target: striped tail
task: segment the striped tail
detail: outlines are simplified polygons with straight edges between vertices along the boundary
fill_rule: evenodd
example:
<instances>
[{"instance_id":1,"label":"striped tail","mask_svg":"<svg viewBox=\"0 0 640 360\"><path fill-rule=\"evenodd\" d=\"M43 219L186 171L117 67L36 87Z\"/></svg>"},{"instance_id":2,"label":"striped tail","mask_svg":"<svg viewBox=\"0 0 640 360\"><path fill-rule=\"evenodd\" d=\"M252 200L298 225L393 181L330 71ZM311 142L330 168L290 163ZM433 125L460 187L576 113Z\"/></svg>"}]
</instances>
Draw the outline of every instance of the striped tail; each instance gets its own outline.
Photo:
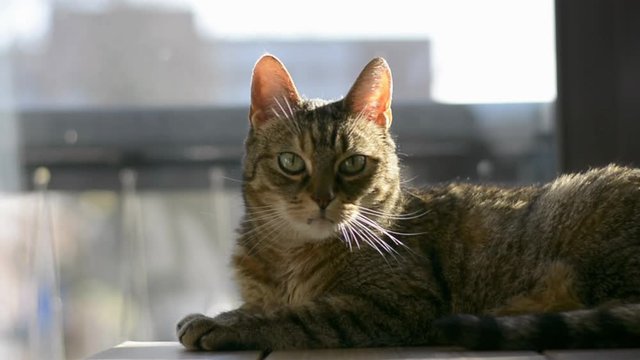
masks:
<instances>
[{"instance_id":1,"label":"striped tail","mask_svg":"<svg viewBox=\"0 0 640 360\"><path fill-rule=\"evenodd\" d=\"M497 317L468 315L464 314L450 316L436 320L433 324L445 344L461 346L471 349L486 350L492 349L515 350L529 350L585 348L640 347L640 304L629 304L614 307L572 311L566 312Z\"/></svg>"}]
</instances>

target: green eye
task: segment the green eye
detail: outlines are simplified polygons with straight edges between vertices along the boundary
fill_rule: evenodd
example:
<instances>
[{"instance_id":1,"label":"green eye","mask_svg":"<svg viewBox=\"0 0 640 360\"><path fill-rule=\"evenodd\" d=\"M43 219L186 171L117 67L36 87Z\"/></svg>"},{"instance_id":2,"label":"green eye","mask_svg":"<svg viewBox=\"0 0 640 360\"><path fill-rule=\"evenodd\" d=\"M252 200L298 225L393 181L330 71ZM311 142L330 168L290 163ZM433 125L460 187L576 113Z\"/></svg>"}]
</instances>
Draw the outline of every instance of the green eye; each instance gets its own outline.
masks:
<instances>
[{"instance_id":1,"label":"green eye","mask_svg":"<svg viewBox=\"0 0 640 360\"><path fill-rule=\"evenodd\" d=\"M344 160L339 166L339 170L342 174L347 175L355 175L363 171L365 167L366 163L366 157L363 155L354 155Z\"/></svg>"},{"instance_id":2,"label":"green eye","mask_svg":"<svg viewBox=\"0 0 640 360\"><path fill-rule=\"evenodd\" d=\"M290 175L297 175L301 173L305 170L305 164L302 158L294 153L288 152L284 152L279 154L278 159L278 163L281 170Z\"/></svg>"}]
</instances>

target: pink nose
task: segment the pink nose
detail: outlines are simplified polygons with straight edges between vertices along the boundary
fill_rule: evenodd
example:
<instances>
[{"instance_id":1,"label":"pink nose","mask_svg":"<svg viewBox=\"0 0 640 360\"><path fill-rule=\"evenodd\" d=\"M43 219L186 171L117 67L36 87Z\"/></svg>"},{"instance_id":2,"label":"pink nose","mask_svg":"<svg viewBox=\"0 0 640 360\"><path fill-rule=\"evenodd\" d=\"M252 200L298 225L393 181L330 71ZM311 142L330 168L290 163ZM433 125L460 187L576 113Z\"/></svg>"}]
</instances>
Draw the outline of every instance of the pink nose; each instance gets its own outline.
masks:
<instances>
[{"instance_id":1,"label":"pink nose","mask_svg":"<svg viewBox=\"0 0 640 360\"><path fill-rule=\"evenodd\" d=\"M312 195L312 199L317 203L321 210L322 210L326 209L334 198L333 194L328 193L326 194L316 194Z\"/></svg>"}]
</instances>

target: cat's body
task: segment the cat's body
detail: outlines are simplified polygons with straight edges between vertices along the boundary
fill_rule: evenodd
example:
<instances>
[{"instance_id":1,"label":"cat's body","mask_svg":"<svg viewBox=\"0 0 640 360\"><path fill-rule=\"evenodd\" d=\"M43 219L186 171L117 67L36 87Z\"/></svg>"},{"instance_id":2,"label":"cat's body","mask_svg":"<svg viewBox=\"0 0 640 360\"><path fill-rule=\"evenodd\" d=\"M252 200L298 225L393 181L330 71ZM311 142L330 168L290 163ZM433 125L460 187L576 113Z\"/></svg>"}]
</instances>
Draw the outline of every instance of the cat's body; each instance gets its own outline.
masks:
<instances>
[{"instance_id":1,"label":"cat's body","mask_svg":"<svg viewBox=\"0 0 640 360\"><path fill-rule=\"evenodd\" d=\"M546 185L511 189L467 184L444 185L420 189L402 189L394 143L388 131L391 120L391 78L386 62L377 58L366 67L344 100L331 103L300 99L287 72L275 58L266 55L256 65L252 87L251 129L246 146L244 194L246 210L233 260L245 306L212 319L201 315L187 316L178 326L178 335L185 347L206 349L245 348L265 349L457 344L470 347L520 349L559 347L640 346L640 281L640 170L611 166L575 175L565 175Z\"/></svg>"}]
</instances>

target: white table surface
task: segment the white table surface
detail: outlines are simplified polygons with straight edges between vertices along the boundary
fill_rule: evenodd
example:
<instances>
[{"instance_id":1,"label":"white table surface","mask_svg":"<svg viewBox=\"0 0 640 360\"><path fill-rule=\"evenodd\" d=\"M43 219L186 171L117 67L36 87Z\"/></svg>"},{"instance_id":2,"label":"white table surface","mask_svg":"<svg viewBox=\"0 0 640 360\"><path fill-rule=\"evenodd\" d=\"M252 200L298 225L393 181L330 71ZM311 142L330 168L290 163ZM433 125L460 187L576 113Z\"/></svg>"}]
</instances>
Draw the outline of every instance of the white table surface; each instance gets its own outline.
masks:
<instances>
[{"instance_id":1,"label":"white table surface","mask_svg":"<svg viewBox=\"0 0 640 360\"><path fill-rule=\"evenodd\" d=\"M584 350L557 350L540 353L531 351L505 352L490 351L486 352L478 352L455 349L422 347L410 348L379 348L306 350L276 351L266 355L259 351L223 352L201 352L187 351L177 342L142 342L128 341L92 356L88 359L205 359L228 360L309 360L331 359L342 360L350 359L357 360L428 360L447 359L486 360L490 359L505 360L592 360L600 359L615 360L640 360L640 349Z\"/></svg>"}]
</instances>

